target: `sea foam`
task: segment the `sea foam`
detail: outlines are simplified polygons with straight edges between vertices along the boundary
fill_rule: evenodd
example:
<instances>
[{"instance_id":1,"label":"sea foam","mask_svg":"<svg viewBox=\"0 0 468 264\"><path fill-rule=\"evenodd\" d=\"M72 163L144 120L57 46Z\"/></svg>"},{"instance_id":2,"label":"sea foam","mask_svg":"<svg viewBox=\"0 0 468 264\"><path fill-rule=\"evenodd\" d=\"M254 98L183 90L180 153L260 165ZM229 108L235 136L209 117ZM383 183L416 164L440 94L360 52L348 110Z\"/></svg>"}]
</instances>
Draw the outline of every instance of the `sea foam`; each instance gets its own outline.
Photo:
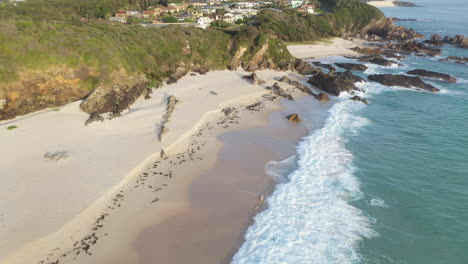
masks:
<instances>
[{"instance_id":1,"label":"sea foam","mask_svg":"<svg viewBox=\"0 0 468 264\"><path fill-rule=\"evenodd\" d=\"M377 233L372 230L372 222L359 210L349 203L362 198L357 178L353 174L352 164L353 154L346 149L344 136L368 122L364 119L358 117L353 113L363 107L362 103L343 98L330 109L330 114L323 128L315 131L312 135L305 138L297 147L297 161L292 157L281 164L271 163L265 167L271 175L271 168L280 168L275 178L283 179L267 202L268 208L254 217L254 223L248 230L245 236L245 241L232 260L233 264L267 264L284 263L290 264L313 263L322 264L338 263L342 264L359 262L358 244L362 239L374 237ZM297 166L287 177L287 182L281 175L293 166Z\"/></svg>"}]
</instances>

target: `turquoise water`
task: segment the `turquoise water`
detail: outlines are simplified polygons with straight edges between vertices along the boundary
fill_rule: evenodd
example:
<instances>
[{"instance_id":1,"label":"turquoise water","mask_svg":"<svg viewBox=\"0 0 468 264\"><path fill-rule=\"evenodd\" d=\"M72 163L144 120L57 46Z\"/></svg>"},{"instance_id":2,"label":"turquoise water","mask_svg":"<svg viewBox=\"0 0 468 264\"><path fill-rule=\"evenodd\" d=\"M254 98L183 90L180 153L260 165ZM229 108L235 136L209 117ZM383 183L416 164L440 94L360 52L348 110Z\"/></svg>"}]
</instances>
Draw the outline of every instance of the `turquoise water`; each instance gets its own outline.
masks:
<instances>
[{"instance_id":1,"label":"turquoise water","mask_svg":"<svg viewBox=\"0 0 468 264\"><path fill-rule=\"evenodd\" d=\"M403 66L383 67L372 65L362 76L377 73L404 73L410 69L421 68L451 74L460 81L451 84L433 80L425 80L442 90L436 94L395 87L387 87L371 82L358 84L368 92L363 94L371 103L367 106L359 102L350 101L346 95L336 99L323 128L315 131L298 144L297 155L275 165L283 176L272 195L268 200L268 208L256 216L254 222L245 235L246 240L234 257L232 263L237 264L280 263L284 264L375 263L457 264L468 263L468 66L436 61L440 58L425 58L409 56L402 62ZM389 8L383 9L387 16L418 19L414 22L401 22L404 26L412 27L424 34L438 33L442 35L468 34L468 1L428 1L413 1L425 7L417 8ZM468 51L444 45L442 57L450 55L468 57ZM341 56L325 59L329 62L352 61Z\"/></svg>"},{"instance_id":2,"label":"turquoise water","mask_svg":"<svg viewBox=\"0 0 468 264\"><path fill-rule=\"evenodd\" d=\"M402 62L410 68L422 68L450 74L462 80L454 84L447 84L443 82L432 82L438 87L444 90L442 94L421 93L404 90L390 90L371 96L372 103L357 114L369 119L370 124L361 129L358 136L350 138L347 148L352 152L354 157L355 175L361 183L360 190L366 197L354 204L375 221L373 229L379 233L379 237L363 241L361 251L363 263L444 263L457 264L468 263L468 81L468 66L447 63L425 58L411 58ZM403 8L383 9L387 16L410 18L417 18L418 22L401 22L406 26L410 26L427 35L434 31L442 35L453 35L457 33L468 35L468 1L419 1L426 7L412 10ZM442 55L468 56L468 51L446 46ZM383 206L376 206L375 201L384 201ZM389 71L399 72L404 69L395 68ZM381 72L389 72L383 68Z\"/></svg>"}]
</instances>

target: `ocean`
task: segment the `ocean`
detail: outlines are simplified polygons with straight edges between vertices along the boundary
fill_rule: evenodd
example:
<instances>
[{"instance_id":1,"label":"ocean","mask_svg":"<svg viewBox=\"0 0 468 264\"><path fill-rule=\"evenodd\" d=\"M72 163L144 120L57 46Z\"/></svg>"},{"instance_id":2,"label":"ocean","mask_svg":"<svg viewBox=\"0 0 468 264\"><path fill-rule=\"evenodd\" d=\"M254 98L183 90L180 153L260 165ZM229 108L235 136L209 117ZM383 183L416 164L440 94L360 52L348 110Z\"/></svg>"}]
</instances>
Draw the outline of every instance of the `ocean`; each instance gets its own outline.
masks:
<instances>
[{"instance_id":1,"label":"ocean","mask_svg":"<svg viewBox=\"0 0 468 264\"><path fill-rule=\"evenodd\" d=\"M371 82L357 84L369 92L361 95L370 101L369 105L349 100L347 95L337 98L323 127L305 138L297 145L297 155L284 161L267 164L267 171L276 177L279 183L268 201L268 208L257 215L245 236L246 240L232 259L233 264L283 263L287 264L366 263L379 264L402 263L429 264L468 264L468 66L437 60L451 55L468 57L468 50L443 45L442 57L430 58L410 56L400 62L403 66L383 67L366 64L370 67L362 76L377 73L404 73L409 70L419 68L450 74L459 80L455 83L424 79L441 90L438 94L396 87L387 87ZM442 1L426 0L413 2L423 7L411 8L381 8L387 17L409 18L417 21L401 21L397 23L412 28L428 37L433 33L443 35L468 34L468 0L452 0ZM326 62L353 62L343 57L331 57Z\"/></svg>"}]
</instances>

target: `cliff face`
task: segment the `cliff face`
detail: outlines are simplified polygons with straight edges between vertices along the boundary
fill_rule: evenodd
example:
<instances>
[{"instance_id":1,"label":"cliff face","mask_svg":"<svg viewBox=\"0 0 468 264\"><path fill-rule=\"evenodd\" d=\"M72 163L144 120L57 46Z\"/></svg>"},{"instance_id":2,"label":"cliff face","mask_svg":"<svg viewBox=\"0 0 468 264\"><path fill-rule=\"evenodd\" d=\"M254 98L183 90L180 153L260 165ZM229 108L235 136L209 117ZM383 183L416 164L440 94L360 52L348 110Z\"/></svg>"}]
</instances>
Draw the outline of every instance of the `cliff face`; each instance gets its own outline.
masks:
<instances>
[{"instance_id":1,"label":"cliff face","mask_svg":"<svg viewBox=\"0 0 468 264\"><path fill-rule=\"evenodd\" d=\"M333 4L333 12L320 16L298 13L292 10L280 12L268 10L262 11L252 23L235 32L227 32L176 27L153 28L118 26L99 24L53 24L26 22L0 22L0 121L46 108L60 106L79 99L85 99L81 106L86 113L95 114L110 113L117 115L142 95L147 95L148 87L157 87L165 82L175 82L188 72L193 71L202 73L211 70L234 69L241 67L248 71L265 69L289 70L294 68L294 59L288 51L283 41L293 41L314 40L323 37L338 36L344 33L356 33L364 28L366 32L377 32L376 28L368 27L384 15L367 5L350 0L335 0ZM387 26L383 23L382 30Z\"/></svg>"}]
</instances>

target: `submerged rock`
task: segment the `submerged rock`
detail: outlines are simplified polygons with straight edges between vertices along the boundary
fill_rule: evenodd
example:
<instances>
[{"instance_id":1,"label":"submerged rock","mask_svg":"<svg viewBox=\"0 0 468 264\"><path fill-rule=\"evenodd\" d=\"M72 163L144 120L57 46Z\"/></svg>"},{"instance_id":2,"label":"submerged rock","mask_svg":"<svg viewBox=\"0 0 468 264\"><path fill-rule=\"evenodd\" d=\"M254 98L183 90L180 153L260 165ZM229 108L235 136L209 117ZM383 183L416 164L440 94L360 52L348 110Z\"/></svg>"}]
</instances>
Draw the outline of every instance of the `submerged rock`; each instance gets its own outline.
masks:
<instances>
[{"instance_id":1,"label":"submerged rock","mask_svg":"<svg viewBox=\"0 0 468 264\"><path fill-rule=\"evenodd\" d=\"M351 100L355 101L359 101L365 104L368 104L368 101L367 100L362 98L358 96L354 96L350 98Z\"/></svg>"},{"instance_id":2,"label":"submerged rock","mask_svg":"<svg viewBox=\"0 0 468 264\"><path fill-rule=\"evenodd\" d=\"M350 63L334 63L338 66L347 70L365 71L368 67L362 64Z\"/></svg>"},{"instance_id":3,"label":"submerged rock","mask_svg":"<svg viewBox=\"0 0 468 264\"><path fill-rule=\"evenodd\" d=\"M292 114L290 115L289 115L286 117L289 121L298 123L302 122L302 120L299 116L298 114Z\"/></svg>"},{"instance_id":4,"label":"submerged rock","mask_svg":"<svg viewBox=\"0 0 468 264\"><path fill-rule=\"evenodd\" d=\"M449 56L446 58L438 60L441 61L452 61L456 63L463 64L468 63L468 57Z\"/></svg>"},{"instance_id":5,"label":"submerged rock","mask_svg":"<svg viewBox=\"0 0 468 264\"><path fill-rule=\"evenodd\" d=\"M423 69L416 69L414 70L408 71L407 74L413 75L417 75L423 77L433 78L443 80L449 82L454 82L458 81L453 77L447 74L440 73L432 71L428 71Z\"/></svg>"},{"instance_id":6,"label":"submerged rock","mask_svg":"<svg viewBox=\"0 0 468 264\"><path fill-rule=\"evenodd\" d=\"M418 77L403 75L381 74L375 75L368 75L368 79L382 84L388 86L399 86L407 88L417 88L425 90L432 92L437 92L440 90L433 86L424 82Z\"/></svg>"},{"instance_id":7,"label":"submerged rock","mask_svg":"<svg viewBox=\"0 0 468 264\"><path fill-rule=\"evenodd\" d=\"M330 74L331 73L336 71L336 67L335 69L331 64L325 64L318 61L313 62L314 65L329 70Z\"/></svg>"},{"instance_id":8,"label":"submerged rock","mask_svg":"<svg viewBox=\"0 0 468 264\"><path fill-rule=\"evenodd\" d=\"M397 51L404 51L417 53L421 53L425 54L429 56L436 56L440 54L441 53L441 49L437 49L428 47L424 43L415 41L414 39L410 39L402 42L396 43L389 43L383 46L385 48Z\"/></svg>"}]
</instances>

